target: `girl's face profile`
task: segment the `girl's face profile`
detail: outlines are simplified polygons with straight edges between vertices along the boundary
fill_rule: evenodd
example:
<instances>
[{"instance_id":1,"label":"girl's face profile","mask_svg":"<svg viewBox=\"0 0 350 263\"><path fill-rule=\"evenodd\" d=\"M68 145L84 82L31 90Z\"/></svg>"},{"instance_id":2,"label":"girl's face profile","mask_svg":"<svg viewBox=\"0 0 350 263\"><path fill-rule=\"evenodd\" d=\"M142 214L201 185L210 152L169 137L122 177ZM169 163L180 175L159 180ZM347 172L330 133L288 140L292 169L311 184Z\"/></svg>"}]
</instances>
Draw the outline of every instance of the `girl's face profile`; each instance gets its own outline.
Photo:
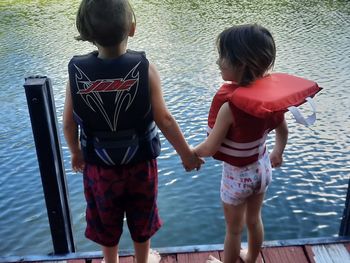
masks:
<instances>
[{"instance_id":1,"label":"girl's face profile","mask_svg":"<svg viewBox=\"0 0 350 263\"><path fill-rule=\"evenodd\" d=\"M224 81L228 81L237 82L237 77L235 72L234 67L229 61L228 59L222 58L220 56L216 62L219 67L221 74L222 78Z\"/></svg>"}]
</instances>

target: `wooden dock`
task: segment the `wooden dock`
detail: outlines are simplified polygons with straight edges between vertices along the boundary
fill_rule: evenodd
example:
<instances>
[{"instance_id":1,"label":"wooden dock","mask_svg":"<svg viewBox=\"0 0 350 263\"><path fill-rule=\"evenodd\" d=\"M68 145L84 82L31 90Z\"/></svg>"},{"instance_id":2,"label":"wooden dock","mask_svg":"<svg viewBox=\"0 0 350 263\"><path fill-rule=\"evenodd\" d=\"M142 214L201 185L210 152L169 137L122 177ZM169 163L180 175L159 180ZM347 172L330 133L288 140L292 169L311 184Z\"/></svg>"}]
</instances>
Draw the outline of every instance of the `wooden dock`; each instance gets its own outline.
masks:
<instances>
[{"instance_id":1,"label":"wooden dock","mask_svg":"<svg viewBox=\"0 0 350 263\"><path fill-rule=\"evenodd\" d=\"M50 79L46 77L35 76L26 78L25 88L36 148L45 197L47 212L51 231L53 250L53 255L0 257L0 263L31 262L82 263L100 263L102 259L102 252L76 252L73 235L68 196L68 191L59 139L57 119L55 113L53 93ZM289 240L264 242L259 258L259 262L270 263L350 263L350 181L349 179L345 206L339 230L340 237ZM210 254L223 260L223 245L204 245L197 246L162 248L157 249L162 257L161 263L204 263ZM121 258L120 263L134 262L133 251L122 251L120 253ZM55 152L46 151L48 147ZM4 237L0 242L6 242ZM246 243L241 245L246 248Z\"/></svg>"},{"instance_id":2,"label":"wooden dock","mask_svg":"<svg viewBox=\"0 0 350 263\"><path fill-rule=\"evenodd\" d=\"M334 237L330 238L317 238L275 241L265 241L263 247L258 259L257 263L350 263L350 237ZM223 260L223 245L202 245L200 246L190 246L163 248L156 249L162 255L161 263L204 263L210 254L217 258ZM102 259L102 252L83 252L81 253L74 253L63 255L40 256L12 257L0 258L0 263L19 262L31 262L40 263L44 262L57 263L100 263ZM131 251L124 250L120 252L120 263L134 263L135 261ZM247 243L243 243L242 246L245 247Z\"/></svg>"},{"instance_id":3,"label":"wooden dock","mask_svg":"<svg viewBox=\"0 0 350 263\"><path fill-rule=\"evenodd\" d=\"M345 244L338 244L316 245L303 245L297 246L275 247L263 248L258 259L257 263L324 263L345 263L350 262L350 243ZM222 249L217 251L205 252L196 252L172 254L167 254L162 256L161 263L205 263L209 255L211 255L223 261L223 253ZM132 256L121 257L120 263L134 263L135 261ZM94 259L91 263L100 263L102 259ZM71 261L68 263L86 263L82 260L80 261Z\"/></svg>"}]
</instances>

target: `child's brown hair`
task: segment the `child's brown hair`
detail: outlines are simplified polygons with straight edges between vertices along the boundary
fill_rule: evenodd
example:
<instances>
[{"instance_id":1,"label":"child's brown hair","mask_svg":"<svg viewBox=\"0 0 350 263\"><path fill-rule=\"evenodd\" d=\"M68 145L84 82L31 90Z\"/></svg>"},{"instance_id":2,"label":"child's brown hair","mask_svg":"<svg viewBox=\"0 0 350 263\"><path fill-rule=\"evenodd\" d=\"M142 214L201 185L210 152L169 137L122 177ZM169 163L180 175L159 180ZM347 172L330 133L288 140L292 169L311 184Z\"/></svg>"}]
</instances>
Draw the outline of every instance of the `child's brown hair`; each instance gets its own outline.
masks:
<instances>
[{"instance_id":1,"label":"child's brown hair","mask_svg":"<svg viewBox=\"0 0 350 263\"><path fill-rule=\"evenodd\" d=\"M135 15L131 6L127 0L82 0L76 16L76 25L80 35L75 39L96 43L102 46L112 46L121 43L129 34Z\"/></svg>"},{"instance_id":2,"label":"child's brown hair","mask_svg":"<svg viewBox=\"0 0 350 263\"><path fill-rule=\"evenodd\" d=\"M217 39L217 46L220 58L221 59L225 59L235 68L239 68L241 72L240 79L236 80L239 86L246 86L264 75L274 65L276 54L276 48L274 40L270 32L265 28L256 24L247 24L245 25L233 26L220 33Z\"/></svg>"}]
</instances>

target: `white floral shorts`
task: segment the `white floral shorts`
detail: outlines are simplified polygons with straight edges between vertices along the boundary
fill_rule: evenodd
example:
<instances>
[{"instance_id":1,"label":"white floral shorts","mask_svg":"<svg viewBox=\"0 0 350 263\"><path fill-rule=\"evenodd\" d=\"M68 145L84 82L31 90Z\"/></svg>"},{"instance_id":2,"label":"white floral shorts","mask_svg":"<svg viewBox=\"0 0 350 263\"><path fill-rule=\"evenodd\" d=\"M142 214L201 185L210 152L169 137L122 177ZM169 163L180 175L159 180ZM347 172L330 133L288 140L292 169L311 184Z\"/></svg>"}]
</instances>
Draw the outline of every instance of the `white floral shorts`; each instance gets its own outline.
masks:
<instances>
[{"instance_id":1,"label":"white floral shorts","mask_svg":"<svg viewBox=\"0 0 350 263\"><path fill-rule=\"evenodd\" d=\"M261 159L254 163L247 166L241 167L236 167L224 162L223 164L223 168L221 184L221 198L224 203L235 205L238 205L244 202L246 198L247 198L253 194L260 193L264 193L267 189L272 180L272 170L268 152L266 150L265 153Z\"/></svg>"}]
</instances>

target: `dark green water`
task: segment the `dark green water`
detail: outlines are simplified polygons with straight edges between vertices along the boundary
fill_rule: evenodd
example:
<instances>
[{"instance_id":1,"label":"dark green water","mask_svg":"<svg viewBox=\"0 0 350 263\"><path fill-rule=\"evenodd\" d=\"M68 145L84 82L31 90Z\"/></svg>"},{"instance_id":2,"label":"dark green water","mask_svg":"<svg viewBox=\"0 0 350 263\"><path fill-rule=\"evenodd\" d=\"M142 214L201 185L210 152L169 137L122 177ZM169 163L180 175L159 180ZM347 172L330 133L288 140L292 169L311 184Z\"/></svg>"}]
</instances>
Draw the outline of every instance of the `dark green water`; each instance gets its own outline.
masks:
<instances>
[{"instance_id":1,"label":"dark green water","mask_svg":"<svg viewBox=\"0 0 350 263\"><path fill-rule=\"evenodd\" d=\"M205 138L206 119L212 96L222 81L215 62L217 58L215 38L224 28L236 24L257 22L269 28L274 34L278 49L275 71L290 73L317 81L324 89L317 98L318 120L311 130L295 124L289 116L290 139L286 149L284 166L273 173L274 180L267 194L263 212L267 240L331 236L337 235L344 206L346 190L350 172L350 98L350 1L210 1L196 0L152 1L133 0L137 20L137 34L130 42L129 48L147 51L148 57L157 67L161 75L165 98L169 108L179 123L190 144L195 145ZM24 77L37 74L49 76L53 82L57 114L61 123L68 60L74 55L86 53L93 49L91 45L73 40L76 33L74 21L78 2L65 0L57 1L21 1L1 0L0 5L0 238L0 255L45 254L52 251L51 240L31 129L23 87ZM209 159L199 173L185 173L173 149L163 139L163 149L159 162L159 207L164 226L153 239L153 247L160 247L222 243L225 230L219 195L219 189L221 168L218 162ZM100 249L83 237L85 222L84 216L85 206L82 189L82 176L71 173L67 148L61 134L73 219L75 239L78 251L90 251ZM121 249L131 247L130 238L126 228L120 245Z\"/></svg>"}]
</instances>

